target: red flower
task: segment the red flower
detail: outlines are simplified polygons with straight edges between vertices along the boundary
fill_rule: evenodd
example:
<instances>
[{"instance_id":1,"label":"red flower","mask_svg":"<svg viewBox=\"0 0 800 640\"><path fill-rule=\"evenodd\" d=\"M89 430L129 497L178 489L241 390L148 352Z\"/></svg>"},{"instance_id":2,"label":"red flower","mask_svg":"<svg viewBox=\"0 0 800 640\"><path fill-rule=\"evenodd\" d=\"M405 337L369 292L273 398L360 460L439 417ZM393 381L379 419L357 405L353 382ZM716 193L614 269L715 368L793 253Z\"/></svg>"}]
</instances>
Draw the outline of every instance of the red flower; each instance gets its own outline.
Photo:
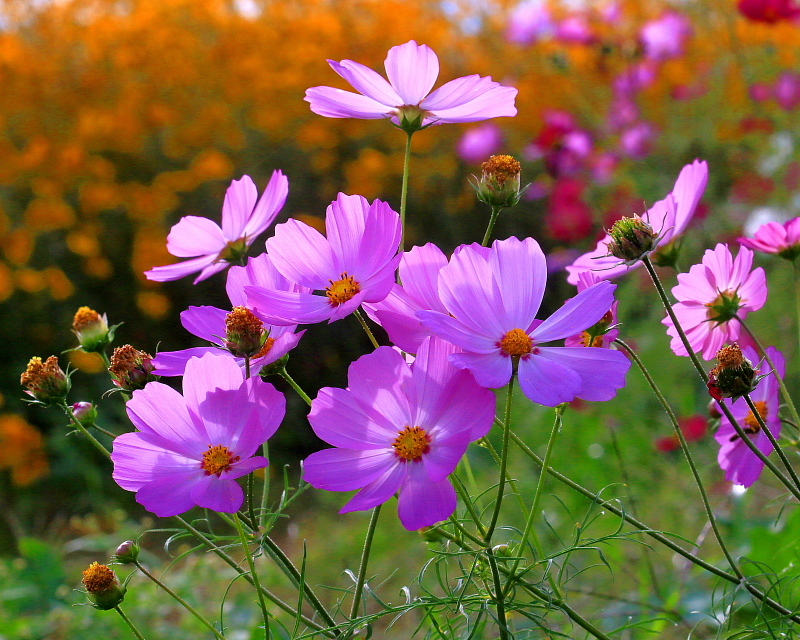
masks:
<instances>
[{"instance_id":1,"label":"red flower","mask_svg":"<svg viewBox=\"0 0 800 640\"><path fill-rule=\"evenodd\" d=\"M800 7L795 6L793 0L739 0L738 5L738 9L740 13L750 20L769 23L773 23L794 18L800 16Z\"/></svg>"}]
</instances>

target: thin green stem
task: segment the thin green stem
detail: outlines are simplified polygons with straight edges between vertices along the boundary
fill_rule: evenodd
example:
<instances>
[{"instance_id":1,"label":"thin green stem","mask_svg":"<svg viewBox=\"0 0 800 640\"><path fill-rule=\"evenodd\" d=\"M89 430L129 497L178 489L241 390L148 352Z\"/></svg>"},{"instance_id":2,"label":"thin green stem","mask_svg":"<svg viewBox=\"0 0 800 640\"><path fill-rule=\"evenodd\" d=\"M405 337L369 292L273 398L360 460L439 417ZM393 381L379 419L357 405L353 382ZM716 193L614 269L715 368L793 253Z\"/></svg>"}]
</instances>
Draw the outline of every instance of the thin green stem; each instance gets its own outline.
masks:
<instances>
[{"instance_id":1,"label":"thin green stem","mask_svg":"<svg viewBox=\"0 0 800 640\"><path fill-rule=\"evenodd\" d=\"M364 587L366 580L366 573L373 540L376 527L382 505L378 505L373 510L370 520L361 557L358 576L350 614L350 618L353 619L357 617L361 602Z\"/></svg>"},{"instance_id":2,"label":"thin green stem","mask_svg":"<svg viewBox=\"0 0 800 640\"><path fill-rule=\"evenodd\" d=\"M503 443L501 453L500 470L498 486L498 492L491 519L486 531L484 538L486 545L491 547L491 539L497 523L505 489L507 463L509 446L510 428L510 421L514 383L516 376L516 370L514 370L508 384L506 402L503 425Z\"/></svg>"},{"instance_id":3,"label":"thin green stem","mask_svg":"<svg viewBox=\"0 0 800 640\"><path fill-rule=\"evenodd\" d=\"M485 537L485 532L478 513L465 486L463 484L460 478L455 473L451 477L454 483L455 488L465 505L481 538Z\"/></svg>"},{"instance_id":4,"label":"thin green stem","mask_svg":"<svg viewBox=\"0 0 800 640\"><path fill-rule=\"evenodd\" d=\"M66 401L62 401L62 407L70 419L71 423L88 438L90 442L94 445L96 449L102 453L106 458L110 459L111 455L107 448L94 437L83 425L76 417L72 408Z\"/></svg>"},{"instance_id":5,"label":"thin green stem","mask_svg":"<svg viewBox=\"0 0 800 640\"><path fill-rule=\"evenodd\" d=\"M249 541L245 533L244 528L237 512L233 516L233 520L237 530L244 553L246 557L251 575L253 579L264 621L265 639L269 640L270 636L269 623L269 615L261 588L260 582L256 570L254 560L249 547Z\"/></svg>"},{"instance_id":6,"label":"thin green stem","mask_svg":"<svg viewBox=\"0 0 800 640\"><path fill-rule=\"evenodd\" d=\"M492 206L490 220L487 227L485 234L482 241L482 246L487 247L490 240L499 214L503 207Z\"/></svg>"},{"instance_id":7,"label":"thin green stem","mask_svg":"<svg viewBox=\"0 0 800 640\"><path fill-rule=\"evenodd\" d=\"M270 488L270 475L269 468L261 469L264 475L263 477L260 512L259 528L263 528L266 522L268 507L268 503ZM269 459L269 455L268 442L265 441L262 445L262 456Z\"/></svg>"},{"instance_id":8,"label":"thin green stem","mask_svg":"<svg viewBox=\"0 0 800 640\"><path fill-rule=\"evenodd\" d=\"M409 132L407 136L405 148L401 194L400 214L401 222L401 236L399 246L401 253L404 249L406 212L408 187L410 168L411 146L413 133Z\"/></svg>"},{"instance_id":9,"label":"thin green stem","mask_svg":"<svg viewBox=\"0 0 800 640\"><path fill-rule=\"evenodd\" d=\"M486 552L494 585L494 598L497 614L499 633L499 640L509 640L508 626L505 609L505 591L503 587L497 562L491 547L487 547Z\"/></svg>"},{"instance_id":10,"label":"thin green stem","mask_svg":"<svg viewBox=\"0 0 800 640\"><path fill-rule=\"evenodd\" d=\"M800 351L800 261L796 259L792 261L793 267L795 295L796 326L796 328L798 335L798 343L797 347Z\"/></svg>"},{"instance_id":11,"label":"thin green stem","mask_svg":"<svg viewBox=\"0 0 800 640\"><path fill-rule=\"evenodd\" d=\"M123 612L121 608L117 604L114 608L126 623L132 632L138 640L145 640L141 633L138 630L128 616Z\"/></svg>"},{"instance_id":12,"label":"thin green stem","mask_svg":"<svg viewBox=\"0 0 800 640\"><path fill-rule=\"evenodd\" d=\"M312 400L302 389L294 380L288 373L284 367L277 371L279 375L284 378L295 391L304 401L307 405L311 406Z\"/></svg>"},{"instance_id":13,"label":"thin green stem","mask_svg":"<svg viewBox=\"0 0 800 640\"><path fill-rule=\"evenodd\" d=\"M376 349L380 346L374 335L360 311L360 309L356 309L354 313L359 322L369 338L374 348Z\"/></svg>"},{"instance_id":14,"label":"thin green stem","mask_svg":"<svg viewBox=\"0 0 800 640\"><path fill-rule=\"evenodd\" d=\"M785 453L772 432L768 427L760 412L753 402L749 394L745 394L744 398L748 405L752 414L758 422L761 431L765 434L780 458L783 464L789 473L796 486L800 489L800 481L794 469Z\"/></svg>"},{"instance_id":15,"label":"thin green stem","mask_svg":"<svg viewBox=\"0 0 800 640\"><path fill-rule=\"evenodd\" d=\"M158 578L147 570L144 566L135 560L134 565L146 576L174 599L214 634L218 640L226 640L225 636L210 622L187 602Z\"/></svg>"}]
</instances>

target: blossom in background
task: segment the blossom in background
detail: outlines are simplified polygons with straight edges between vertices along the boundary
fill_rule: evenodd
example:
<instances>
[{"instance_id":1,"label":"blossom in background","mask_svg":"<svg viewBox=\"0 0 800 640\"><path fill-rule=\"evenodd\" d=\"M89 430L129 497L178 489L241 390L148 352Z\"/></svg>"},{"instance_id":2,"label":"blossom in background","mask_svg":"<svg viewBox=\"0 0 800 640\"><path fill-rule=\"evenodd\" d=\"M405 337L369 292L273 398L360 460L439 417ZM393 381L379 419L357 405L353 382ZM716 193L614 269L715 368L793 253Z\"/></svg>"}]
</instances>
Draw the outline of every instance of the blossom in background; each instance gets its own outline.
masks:
<instances>
[{"instance_id":1,"label":"blossom in background","mask_svg":"<svg viewBox=\"0 0 800 640\"><path fill-rule=\"evenodd\" d=\"M275 170L262 196L258 198L257 188L250 177L246 175L232 182L226 193L222 210L222 228L208 218L193 216L184 216L171 230L167 239L167 248L172 255L191 259L171 265L155 267L144 273L148 279L161 282L176 280L193 273L200 271L194 282L196 284L229 266L243 261L247 250L256 238L270 226L285 202L288 192L288 178L279 170Z\"/></svg>"},{"instance_id":2,"label":"blossom in background","mask_svg":"<svg viewBox=\"0 0 800 640\"><path fill-rule=\"evenodd\" d=\"M516 115L515 100L517 89L500 85L489 77L475 75L467 76L448 82L431 92L439 73L439 58L429 47L412 41L389 49L385 64L388 81L368 67L350 60L328 61L333 70L352 85L360 93L324 86L308 88L305 98L313 112L326 117L373 119L390 118L393 123L411 132L433 124L475 122L496 117Z\"/></svg>"},{"instance_id":3,"label":"blossom in background","mask_svg":"<svg viewBox=\"0 0 800 640\"><path fill-rule=\"evenodd\" d=\"M473 128L465 132L457 144L457 152L460 158L465 162L472 164L476 164L485 160L492 155L499 151L503 143L503 136L502 132L498 126L492 123L486 123Z\"/></svg>"},{"instance_id":4,"label":"blossom in background","mask_svg":"<svg viewBox=\"0 0 800 640\"><path fill-rule=\"evenodd\" d=\"M787 20L800 17L800 8L796 5L795 0L739 0L737 6L740 13L751 20L769 23L775 23L783 20Z\"/></svg>"},{"instance_id":5,"label":"blossom in background","mask_svg":"<svg viewBox=\"0 0 800 640\"><path fill-rule=\"evenodd\" d=\"M274 236L267 241L267 251L276 270L290 282L312 291L324 291L323 296L303 291L281 291L266 287L252 285L244 287L250 305L263 320L275 325L295 325L338 320L352 313L364 302L379 302L385 298L394 284L395 270L400 259L397 253L402 232L400 217L387 203L376 199L371 205L361 196L340 194L326 210L326 237L305 223L292 219L276 227Z\"/></svg>"},{"instance_id":6,"label":"blossom in background","mask_svg":"<svg viewBox=\"0 0 800 640\"><path fill-rule=\"evenodd\" d=\"M555 29L555 25L547 4L538 0L526 0L516 6L509 15L506 31L506 39L518 45L530 45L548 36L552 35Z\"/></svg>"},{"instance_id":7,"label":"blossom in background","mask_svg":"<svg viewBox=\"0 0 800 640\"><path fill-rule=\"evenodd\" d=\"M738 485L749 487L757 480L765 465L739 437L727 417L723 414L720 419L720 426L714 437L721 446L718 456L718 463L725 472L726 480ZM750 395L752 401L773 436L778 439L781 429L781 421L779 416L780 394L777 379L765 358L761 363L758 371L758 375L766 375ZM731 402L727 400L732 415L764 455L769 455L773 449L768 437L762 430L757 419L743 397ZM781 352L770 346L767 351L781 378L785 375L785 361ZM752 362L758 362L760 358L754 349L745 346L744 353Z\"/></svg>"},{"instance_id":8,"label":"blossom in background","mask_svg":"<svg viewBox=\"0 0 800 640\"><path fill-rule=\"evenodd\" d=\"M117 436L113 444L114 479L124 489L136 492L136 501L160 517L181 514L196 505L219 512L234 513L242 506L244 494L236 479L268 465L267 458L252 455L277 429L285 414L285 399L273 386L256 376L246 380L239 366L229 356L206 354L188 361L183 382L183 395L160 382L151 382L144 389L135 391L126 406L129 417L138 431Z\"/></svg>"},{"instance_id":9,"label":"blossom in background","mask_svg":"<svg viewBox=\"0 0 800 640\"><path fill-rule=\"evenodd\" d=\"M556 25L556 38L565 42L586 45L592 44L597 38L586 16L581 14L575 14L564 19Z\"/></svg>"},{"instance_id":10,"label":"blossom in background","mask_svg":"<svg viewBox=\"0 0 800 640\"><path fill-rule=\"evenodd\" d=\"M796 217L782 224L771 220L757 229L753 238L742 237L738 238L739 244L753 250L777 255L789 260L794 260L800 253L800 217Z\"/></svg>"},{"instance_id":11,"label":"blossom in background","mask_svg":"<svg viewBox=\"0 0 800 640\"><path fill-rule=\"evenodd\" d=\"M314 487L334 491L360 490L339 513L370 509L385 502L398 493L398 516L406 530L416 530L447 519L454 512L457 501L455 492L447 476L454 471L470 442L486 434L492 426L496 401L493 393L479 386L467 371L454 371L446 362L447 347L429 338L422 346L413 366L409 367L400 353L389 347L381 347L357 360L348 369L348 389L323 388L312 404L309 421L317 436L335 447L314 453L304 461L304 479Z\"/></svg>"},{"instance_id":12,"label":"blossom in background","mask_svg":"<svg viewBox=\"0 0 800 640\"><path fill-rule=\"evenodd\" d=\"M686 39L691 35L692 29L688 20L684 15L670 10L658 19L647 22L640 31L640 38L647 58L656 61L663 61L682 55Z\"/></svg>"},{"instance_id":13,"label":"blossom in background","mask_svg":"<svg viewBox=\"0 0 800 640\"><path fill-rule=\"evenodd\" d=\"M752 270L753 252L743 246L735 259L726 245L720 243L714 248L706 251L701 263L691 267L688 273L678 274L678 285L672 289L672 294L678 301L672 308L685 333L694 352L699 352L705 360L712 360L722 346L739 338L741 326L737 316L743 320L749 312L759 310L767 300L766 276L762 267ZM667 328L667 333L672 337L671 348L676 355L689 356L669 316L661 321Z\"/></svg>"},{"instance_id":14,"label":"blossom in background","mask_svg":"<svg viewBox=\"0 0 800 640\"><path fill-rule=\"evenodd\" d=\"M775 98L780 106L787 111L791 111L800 106L800 73L790 71L786 71L780 74L776 81L773 89Z\"/></svg>"},{"instance_id":15,"label":"blossom in background","mask_svg":"<svg viewBox=\"0 0 800 640\"><path fill-rule=\"evenodd\" d=\"M708 426L708 421L706 417L698 415L687 417L678 418L679 427L686 441L691 442L701 440L706 434ZM657 438L654 443L655 448L659 451L666 453L674 451L680 448L680 441L677 435L673 433L672 435Z\"/></svg>"},{"instance_id":16,"label":"blossom in background","mask_svg":"<svg viewBox=\"0 0 800 640\"><path fill-rule=\"evenodd\" d=\"M684 232L697 208L706 186L708 178L708 164L704 161L696 160L691 164L687 165L682 169L670 194L664 199L657 202L641 216L644 221L648 222L659 235L662 247ZM598 243L593 250L580 256L568 268L568 282L575 285L578 280L578 274L584 271L593 271L605 279L617 277L637 267L639 263L629 266L621 264L619 260L609 255L607 246L611 239L607 233Z\"/></svg>"},{"instance_id":17,"label":"blossom in background","mask_svg":"<svg viewBox=\"0 0 800 640\"><path fill-rule=\"evenodd\" d=\"M576 178L563 177L556 180L548 200L544 221L548 234L558 241L567 245L571 245L593 234L594 222L591 209L584 199L586 185L583 181Z\"/></svg>"},{"instance_id":18,"label":"blossom in background","mask_svg":"<svg viewBox=\"0 0 800 640\"><path fill-rule=\"evenodd\" d=\"M608 348L619 335L619 331L616 325L618 321L617 314L618 301L616 299L597 324L579 333L565 338L565 347L585 347ZM577 286L578 294L603 280L592 272L584 272L579 275Z\"/></svg>"},{"instance_id":19,"label":"blossom in background","mask_svg":"<svg viewBox=\"0 0 800 640\"><path fill-rule=\"evenodd\" d=\"M620 149L624 155L633 159L642 159L648 156L651 152L656 132L653 126L646 122L640 122L632 127L622 132L620 136Z\"/></svg>"},{"instance_id":20,"label":"blossom in background","mask_svg":"<svg viewBox=\"0 0 800 640\"><path fill-rule=\"evenodd\" d=\"M280 359L296 346L304 332L295 333L296 325L275 326L263 321L254 310L247 309L246 286L257 286L278 291L311 293L309 289L291 283L278 273L267 254L249 259L245 267L234 266L229 270L226 291L233 307L240 310L240 316L250 312L253 317L249 318L263 342L261 347L253 354L248 354L252 370L257 373L261 368ZM200 357L206 353L223 353L222 349L229 348L240 366L245 368L245 356L236 354L235 344L226 346L225 342L235 338L228 336L231 312L211 306L193 307L181 312L181 324L191 333L209 342L211 346L196 347L179 351L158 353L152 362L158 375L169 376L183 375L187 363L193 357Z\"/></svg>"},{"instance_id":21,"label":"blossom in background","mask_svg":"<svg viewBox=\"0 0 800 640\"><path fill-rule=\"evenodd\" d=\"M577 334L597 323L612 306L615 286L605 280L578 294L545 321L535 319L543 297L547 277L545 258L537 242L530 237L521 241L513 237L503 241L495 241L491 248L472 245L462 247L439 273L439 296L447 312L419 311L417 315L433 333L461 348L465 352L451 355L451 361L458 367L470 370L480 385L490 388L498 388L508 384L517 361L520 386L528 399L552 407L579 398L595 401L609 400L624 383L631 362L621 353L614 350L577 347L547 347L539 345Z\"/></svg>"}]
</instances>

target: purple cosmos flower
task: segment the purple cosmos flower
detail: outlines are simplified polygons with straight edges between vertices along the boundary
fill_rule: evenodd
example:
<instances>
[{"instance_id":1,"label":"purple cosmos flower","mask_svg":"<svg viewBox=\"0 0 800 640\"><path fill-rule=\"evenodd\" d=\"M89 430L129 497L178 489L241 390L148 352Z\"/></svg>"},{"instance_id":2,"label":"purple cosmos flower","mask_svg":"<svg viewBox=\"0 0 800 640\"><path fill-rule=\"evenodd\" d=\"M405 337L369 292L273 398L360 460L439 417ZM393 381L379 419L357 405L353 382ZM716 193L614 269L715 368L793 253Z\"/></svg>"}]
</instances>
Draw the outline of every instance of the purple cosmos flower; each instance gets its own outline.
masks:
<instances>
[{"instance_id":1,"label":"purple cosmos flower","mask_svg":"<svg viewBox=\"0 0 800 640\"><path fill-rule=\"evenodd\" d=\"M447 312L419 311L417 315L434 334L456 345L465 352L450 356L454 365L471 371L480 385L491 388L502 387L510 381L514 362L518 361L520 387L529 399L553 407L578 397L588 400L609 400L623 385L631 362L616 350L575 347L540 346L581 332L601 320L612 305L615 285L603 281L581 292L545 321L536 320L546 284L545 258L538 244L531 237L521 241L513 237L503 241L497 241L489 248L472 245L462 247L440 271L438 285L440 298Z\"/></svg>"},{"instance_id":2,"label":"purple cosmos flower","mask_svg":"<svg viewBox=\"0 0 800 640\"><path fill-rule=\"evenodd\" d=\"M361 64L350 60L328 61L333 70L352 85L359 94L325 86L307 89L305 98L313 112L326 117L372 119L390 118L393 123L412 131L436 124L473 122L501 116L515 116L517 112L514 103L517 92L515 88L502 86L490 78L477 75L467 76L450 81L431 93L439 73L439 59L429 47L412 41L389 49L385 64L388 82L376 72Z\"/></svg>"},{"instance_id":3,"label":"purple cosmos flower","mask_svg":"<svg viewBox=\"0 0 800 640\"><path fill-rule=\"evenodd\" d=\"M170 265L157 267L145 272L146 278L159 282L176 280L195 272L201 271L194 282L196 284L236 262L241 261L252 242L269 227L284 204L288 193L288 180L280 170L275 170L260 200L255 184L248 175L232 182L225 195L222 212L222 228L209 219L196 216L184 216L171 230L167 239L167 248L172 255L192 259Z\"/></svg>"},{"instance_id":4,"label":"purple cosmos flower","mask_svg":"<svg viewBox=\"0 0 800 640\"><path fill-rule=\"evenodd\" d=\"M338 320L352 313L364 302L378 302L384 299L394 284L395 270L400 259L397 253L402 231L400 217L387 203L376 199L371 205L361 196L340 194L327 209L326 222L327 238L308 225L294 219L276 226L274 236L267 241L267 251L277 271L290 282L313 291L324 291L324 296L300 291L283 291L261 286L244 286L249 302L264 320L276 325L294 325Z\"/></svg>"},{"instance_id":5,"label":"purple cosmos flower","mask_svg":"<svg viewBox=\"0 0 800 640\"><path fill-rule=\"evenodd\" d=\"M196 505L220 512L235 513L243 503L243 492L236 479L268 465L267 458L252 455L277 429L285 414L285 399L273 386L256 377L246 380L239 366L227 356L207 354L200 358L193 358L186 366L182 395L168 386L158 382L151 382L144 389L135 391L127 406L128 416L138 431L121 435L115 439L111 458L114 463L113 477L122 488L137 493L137 501L160 518L180 514Z\"/></svg>"},{"instance_id":6,"label":"purple cosmos flower","mask_svg":"<svg viewBox=\"0 0 800 640\"><path fill-rule=\"evenodd\" d=\"M619 330L615 327L618 321L617 314L618 301L614 301L610 308L596 325L575 335L567 337L565 341L565 347L591 347L608 348L619 335ZM584 272L579 275L577 288L578 294L603 280L593 272Z\"/></svg>"},{"instance_id":7,"label":"purple cosmos flower","mask_svg":"<svg viewBox=\"0 0 800 640\"><path fill-rule=\"evenodd\" d=\"M255 317L249 318L259 339L264 340L263 346L252 355L248 354L251 368L255 372L281 358L297 345L304 332L295 333L296 325L275 326L265 322L255 310L247 309L247 297L244 290L246 286L257 286L277 291L310 293L309 289L289 282L278 273L267 254L249 259L245 267L234 266L229 270L226 290L233 307L245 314L249 311ZM207 353L223 353L223 349L231 350L240 367L245 368L245 357L236 354L236 337L229 336L232 312L210 306L193 307L181 312L181 322L189 332L213 344L212 345L171 352L159 352L152 362L158 375L167 376L183 375L186 365L191 358L201 356Z\"/></svg>"},{"instance_id":8,"label":"purple cosmos flower","mask_svg":"<svg viewBox=\"0 0 800 640\"><path fill-rule=\"evenodd\" d=\"M753 250L778 255L789 260L794 260L800 253L800 216L781 224L772 220L758 228L753 238L742 237L737 240L741 245Z\"/></svg>"},{"instance_id":9,"label":"purple cosmos flower","mask_svg":"<svg viewBox=\"0 0 800 640\"><path fill-rule=\"evenodd\" d=\"M757 480L763 470L764 464L739 437L727 417L723 414L715 437L721 446L718 456L718 463L726 473L726 480L738 485L749 487ZM764 359L759 367L758 375L768 375L760 381L750 397L771 433L776 439L780 436L781 424L779 413L780 400L778 383L775 374ZM735 419L765 455L769 455L773 448L766 434L762 431L757 419L743 398L739 398L730 404L730 409ZM768 347L767 352L782 378L785 374L785 361L783 355L773 347ZM743 354L754 363L759 360L758 354L752 348L744 347Z\"/></svg>"},{"instance_id":10,"label":"purple cosmos flower","mask_svg":"<svg viewBox=\"0 0 800 640\"><path fill-rule=\"evenodd\" d=\"M315 487L333 491L360 490L339 513L369 509L385 502L398 492L398 515L407 530L416 530L446 519L456 510L456 494L447 476L454 471L470 442L487 434L493 422L496 401L493 393L479 386L468 372L454 370L446 361L448 347L429 338L423 345L413 365L409 367L400 353L389 347L382 347L358 359L349 368L347 389L323 388L312 404L309 420L316 435L335 447L312 454L304 461L304 479Z\"/></svg>"},{"instance_id":11,"label":"purple cosmos flower","mask_svg":"<svg viewBox=\"0 0 800 640\"><path fill-rule=\"evenodd\" d=\"M664 199L657 202L647 211L641 217L655 229L661 237L660 243L663 247L684 232L691 219L706 187L708 176L708 166L705 161L695 160L692 164L684 166L671 193ZM607 233L598 243L594 250L584 254L574 261L572 265L567 267L569 282L574 285L578 283L578 274L584 271L593 271L605 279L617 277L637 267L640 263L629 266L620 263L618 259L608 255L607 243L612 239Z\"/></svg>"},{"instance_id":12,"label":"purple cosmos flower","mask_svg":"<svg viewBox=\"0 0 800 640\"><path fill-rule=\"evenodd\" d=\"M485 123L469 130L464 133L457 145L457 151L460 158L467 163L479 163L488 159L489 156L495 154L499 150L503 143L503 134L499 127L493 123Z\"/></svg>"},{"instance_id":13,"label":"purple cosmos flower","mask_svg":"<svg viewBox=\"0 0 800 640\"><path fill-rule=\"evenodd\" d=\"M672 289L673 296L679 301L672 307L685 333L694 352L700 352L704 360L712 360L722 346L739 338L741 328L736 316L743 320L749 312L759 310L766 303L767 293L766 278L763 268L752 270L753 252L743 246L734 260L726 244L718 244L715 248L706 251L701 263L691 267L689 272L678 275L678 285ZM689 356L669 316L661 322L668 327L667 332L672 338L671 347L676 355Z\"/></svg>"},{"instance_id":14,"label":"purple cosmos flower","mask_svg":"<svg viewBox=\"0 0 800 640\"><path fill-rule=\"evenodd\" d=\"M774 86L774 94L777 101L784 110L791 111L800 106L800 73L789 71L784 71L777 79Z\"/></svg>"},{"instance_id":15,"label":"purple cosmos flower","mask_svg":"<svg viewBox=\"0 0 800 640\"><path fill-rule=\"evenodd\" d=\"M549 9L546 4L535 0L526 0L516 6L511 12L508 18L508 23L506 31L506 38L511 42L521 45L527 45L532 44L545 37L552 35L555 29L555 25Z\"/></svg>"},{"instance_id":16,"label":"purple cosmos flower","mask_svg":"<svg viewBox=\"0 0 800 640\"><path fill-rule=\"evenodd\" d=\"M686 17L679 13L670 11L666 13L659 18L648 22L641 29L640 36L645 52L646 57L651 60L662 61L681 56L683 52L684 42L692 33L691 25Z\"/></svg>"}]
</instances>

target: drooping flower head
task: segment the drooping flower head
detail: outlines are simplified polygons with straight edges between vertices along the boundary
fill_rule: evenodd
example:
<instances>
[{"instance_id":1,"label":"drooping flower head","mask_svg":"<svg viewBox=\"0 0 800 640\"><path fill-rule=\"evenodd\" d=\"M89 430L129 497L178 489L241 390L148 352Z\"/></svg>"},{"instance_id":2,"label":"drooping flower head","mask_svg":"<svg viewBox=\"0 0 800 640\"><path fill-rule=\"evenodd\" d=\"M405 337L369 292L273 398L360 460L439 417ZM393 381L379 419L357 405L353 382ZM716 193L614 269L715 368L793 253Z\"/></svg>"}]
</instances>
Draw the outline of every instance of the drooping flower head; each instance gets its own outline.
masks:
<instances>
[{"instance_id":1,"label":"drooping flower head","mask_svg":"<svg viewBox=\"0 0 800 640\"><path fill-rule=\"evenodd\" d=\"M305 291L283 291L261 286L244 286L250 305L263 320L275 325L295 325L338 320L352 313L364 302L378 302L384 299L394 284L395 270L400 259L397 253L402 232L400 216L381 200L375 200L371 205L361 196L340 194L326 210L326 237L305 223L292 219L276 227L275 235L267 241L267 251L276 270L291 283L304 287ZM322 291L321 296L306 291Z\"/></svg>"},{"instance_id":2,"label":"drooping flower head","mask_svg":"<svg viewBox=\"0 0 800 640\"><path fill-rule=\"evenodd\" d=\"M310 289L291 283L278 273L267 253L249 259L245 267L234 266L229 270L226 289L234 311L229 311L210 306L190 307L181 313L181 323L191 333L209 342L211 346L196 347L179 351L158 353L153 360L157 375L170 376L182 375L187 362L193 357L200 357L206 353L223 353L223 348L231 353L241 367L245 368L245 355L249 358L252 371L257 372L263 367L272 364L284 356L297 345L304 332L296 332L296 325L271 325L258 315L257 311L248 307L245 286L256 286L277 291L310 293ZM251 351L247 352L243 342L250 343Z\"/></svg>"},{"instance_id":3,"label":"drooping flower head","mask_svg":"<svg viewBox=\"0 0 800 640\"><path fill-rule=\"evenodd\" d=\"M603 281L581 292L545 321L536 320L546 284L546 262L538 243L530 237L521 241L513 237L486 248L475 245L461 247L439 274L439 296L447 312L419 311L418 318L436 335L458 346L465 352L449 356L455 366L470 370L480 385L490 388L502 387L509 382L514 366L518 366L520 387L530 400L552 407L579 398L594 401L609 400L623 386L630 362L620 351L542 345L580 333L600 321L613 305L615 284Z\"/></svg>"},{"instance_id":4,"label":"drooping flower head","mask_svg":"<svg viewBox=\"0 0 800 640\"><path fill-rule=\"evenodd\" d=\"M398 492L398 515L407 530L417 530L448 518L456 508L456 494L447 476L454 471L470 442L485 435L491 427L495 410L495 395L478 385L468 372L455 370L445 359L452 348L428 337L411 368L399 352L389 347L381 347L357 360L349 368L347 389L323 388L312 404L309 420L316 434L335 448L314 453L304 461L304 479L315 487L335 491L360 490L342 509L341 513L372 508L385 502Z\"/></svg>"},{"instance_id":5,"label":"drooping flower head","mask_svg":"<svg viewBox=\"0 0 800 640\"><path fill-rule=\"evenodd\" d=\"M758 228L753 238L742 237L737 240L741 245L753 250L777 255L788 260L793 261L800 253L800 216L781 224L772 220Z\"/></svg>"},{"instance_id":6,"label":"drooping flower head","mask_svg":"<svg viewBox=\"0 0 800 640\"><path fill-rule=\"evenodd\" d=\"M473 75L452 80L431 92L439 73L439 59L429 47L412 41L389 49L385 64L388 81L368 67L350 60L328 61L333 70L352 85L359 93L323 86L307 89L305 97L313 112L326 117L372 119L389 118L396 125L410 132L436 124L474 122L501 116L515 116L517 112L514 103L517 92L515 88L502 86L488 77Z\"/></svg>"},{"instance_id":7,"label":"drooping flower head","mask_svg":"<svg viewBox=\"0 0 800 640\"><path fill-rule=\"evenodd\" d=\"M193 273L200 271L194 282L196 284L233 264L244 264L247 250L257 237L270 226L285 202L288 192L288 180L280 170L275 170L262 196L258 198L257 188L250 177L246 175L232 182L225 195L222 212L222 228L208 218L193 216L184 216L171 230L167 239L167 248L173 256L191 259L171 265L156 267L144 273L148 279L161 282L176 280Z\"/></svg>"},{"instance_id":8,"label":"drooping flower head","mask_svg":"<svg viewBox=\"0 0 800 640\"><path fill-rule=\"evenodd\" d=\"M695 212L708 180L708 166L705 161L695 160L692 164L684 166L670 194L664 199L657 202L641 216L659 235L659 244L663 247L684 232ZM601 278L610 279L619 276L637 267L639 263L629 265L621 264L617 258L608 255L608 244L612 239L607 233L598 243L594 250L582 255L567 267L568 281L572 284L577 284L579 273L583 271L595 271Z\"/></svg>"},{"instance_id":9,"label":"drooping flower head","mask_svg":"<svg viewBox=\"0 0 800 640\"><path fill-rule=\"evenodd\" d=\"M741 329L737 316L743 320L749 312L759 310L767 300L766 276L762 267L752 270L753 252L743 246L734 259L726 245L719 244L714 248L706 251L701 263L691 267L689 272L678 275L678 285L672 289L672 294L678 301L672 308L685 333L694 352L700 353L705 360L713 359L722 346L739 338ZM689 356L669 316L661 321L667 328L667 333L672 337L671 348L678 355Z\"/></svg>"},{"instance_id":10,"label":"drooping flower head","mask_svg":"<svg viewBox=\"0 0 800 640\"><path fill-rule=\"evenodd\" d=\"M220 512L234 513L242 506L244 494L236 479L268 465L267 458L252 455L275 431L284 417L286 399L272 386L256 376L246 380L238 364L229 356L206 354L188 361L183 382L183 395L159 382L151 382L144 389L135 391L126 406L129 417L138 431L121 435L115 439L111 458L114 463L113 477L122 488L137 493L136 500L154 514L164 517L180 514L196 505Z\"/></svg>"},{"instance_id":11,"label":"drooping flower head","mask_svg":"<svg viewBox=\"0 0 800 640\"><path fill-rule=\"evenodd\" d=\"M715 436L721 447L718 456L718 463L725 472L726 480L738 485L749 487L757 480L763 470L764 464L739 437L727 417L723 414L720 420L720 426ZM767 427L775 438L779 437L781 429L781 421L779 415L780 396L779 387L775 373L764 358L758 370L759 375L766 375L750 395L752 401ZM769 455L773 449L768 437L763 431L757 419L743 397L732 402L727 399L732 414L748 436L765 455ZM781 352L770 346L767 351L781 378L785 375L785 361ZM756 350L745 346L744 355L754 362L759 362L759 357Z\"/></svg>"}]
</instances>

